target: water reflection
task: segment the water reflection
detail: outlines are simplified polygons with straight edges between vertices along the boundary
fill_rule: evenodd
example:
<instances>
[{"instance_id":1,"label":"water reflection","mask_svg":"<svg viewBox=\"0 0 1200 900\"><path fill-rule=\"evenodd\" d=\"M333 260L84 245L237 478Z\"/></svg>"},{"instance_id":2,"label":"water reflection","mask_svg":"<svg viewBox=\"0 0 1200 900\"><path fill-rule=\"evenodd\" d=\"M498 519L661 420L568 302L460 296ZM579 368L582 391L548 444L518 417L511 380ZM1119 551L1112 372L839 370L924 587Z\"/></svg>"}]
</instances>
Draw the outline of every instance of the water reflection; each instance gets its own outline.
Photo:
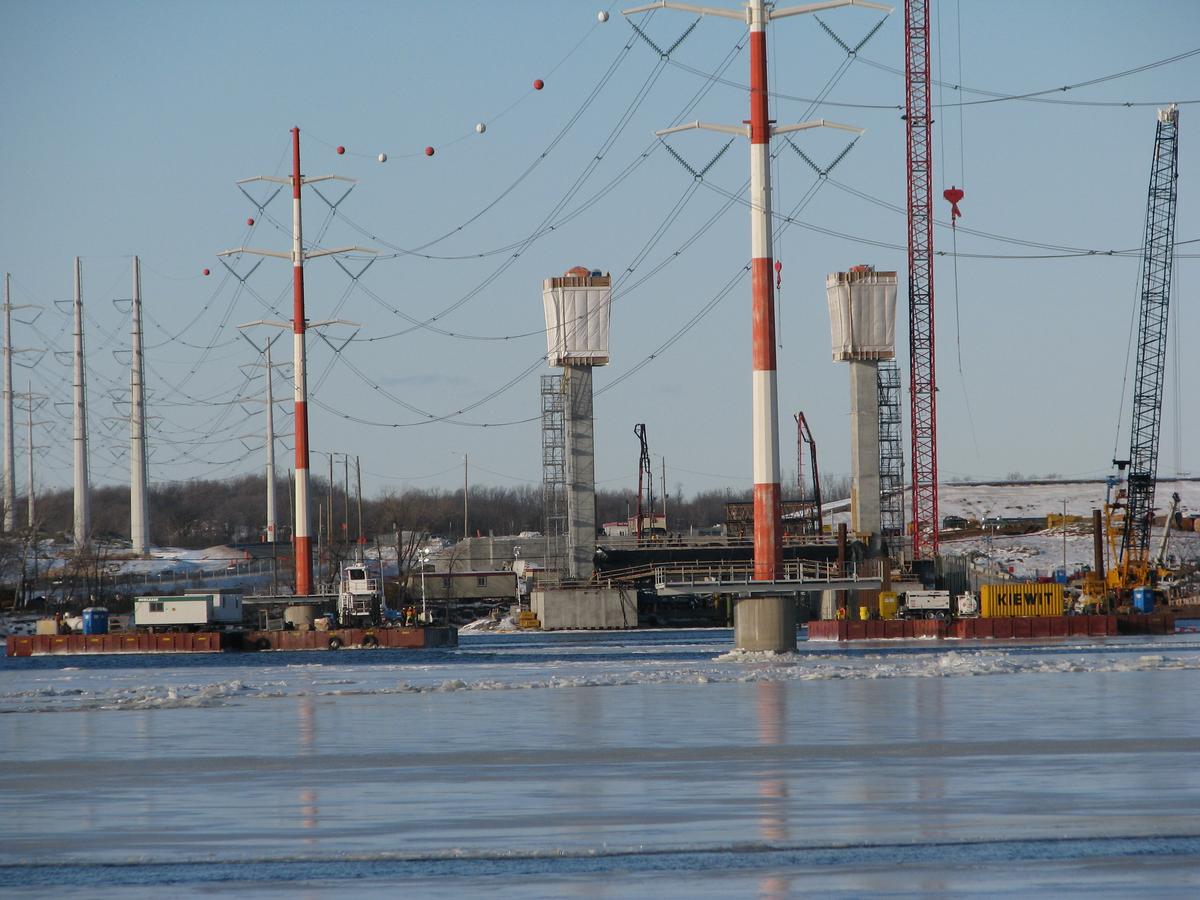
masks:
<instances>
[{"instance_id":1,"label":"water reflection","mask_svg":"<svg viewBox=\"0 0 1200 900\"><path fill-rule=\"evenodd\" d=\"M764 843L775 844L786 842L789 837L787 810L789 794L788 775L780 766L763 770L758 779L759 832ZM783 682L765 681L756 685L757 734L760 747L778 747L784 744L787 731L786 714L786 686ZM777 874L767 874L760 880L759 891L761 897L773 900L790 896L791 878Z\"/></svg>"},{"instance_id":2,"label":"water reflection","mask_svg":"<svg viewBox=\"0 0 1200 900\"><path fill-rule=\"evenodd\" d=\"M316 733L315 705L312 696L302 696L298 705L298 713L299 721L298 736L299 756L312 756ZM308 832L314 831L318 828L319 802L316 787L306 786L299 791L299 802L301 827ZM305 844L311 845L316 843L315 835L308 833L303 838Z\"/></svg>"}]
</instances>

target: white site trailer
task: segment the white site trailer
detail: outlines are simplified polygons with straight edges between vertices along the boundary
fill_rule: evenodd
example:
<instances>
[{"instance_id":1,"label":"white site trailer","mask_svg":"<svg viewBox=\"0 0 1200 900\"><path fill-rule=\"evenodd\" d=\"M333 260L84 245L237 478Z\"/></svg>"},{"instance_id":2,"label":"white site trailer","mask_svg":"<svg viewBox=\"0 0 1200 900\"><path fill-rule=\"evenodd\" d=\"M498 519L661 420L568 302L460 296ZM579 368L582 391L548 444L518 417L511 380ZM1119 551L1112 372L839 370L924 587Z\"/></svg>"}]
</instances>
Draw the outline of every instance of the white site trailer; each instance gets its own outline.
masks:
<instances>
[{"instance_id":1,"label":"white site trailer","mask_svg":"<svg viewBox=\"0 0 1200 900\"><path fill-rule=\"evenodd\" d=\"M242 622L243 600L240 594L212 593L169 596L137 597L134 602L134 627L154 627L232 625Z\"/></svg>"}]
</instances>

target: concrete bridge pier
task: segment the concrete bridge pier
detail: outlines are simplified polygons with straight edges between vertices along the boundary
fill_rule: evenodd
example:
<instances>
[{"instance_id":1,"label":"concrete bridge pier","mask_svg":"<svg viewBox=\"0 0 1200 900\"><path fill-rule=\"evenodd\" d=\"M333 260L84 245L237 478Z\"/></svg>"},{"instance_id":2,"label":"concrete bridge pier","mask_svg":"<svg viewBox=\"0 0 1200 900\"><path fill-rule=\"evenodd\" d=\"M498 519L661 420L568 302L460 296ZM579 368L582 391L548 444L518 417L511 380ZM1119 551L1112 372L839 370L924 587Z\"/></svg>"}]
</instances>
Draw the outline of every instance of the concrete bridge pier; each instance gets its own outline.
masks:
<instances>
[{"instance_id":1,"label":"concrete bridge pier","mask_svg":"<svg viewBox=\"0 0 1200 900\"><path fill-rule=\"evenodd\" d=\"M762 595L738 598L734 611L735 648L746 651L791 652L796 650L796 620L794 599L791 595L779 596Z\"/></svg>"}]
</instances>

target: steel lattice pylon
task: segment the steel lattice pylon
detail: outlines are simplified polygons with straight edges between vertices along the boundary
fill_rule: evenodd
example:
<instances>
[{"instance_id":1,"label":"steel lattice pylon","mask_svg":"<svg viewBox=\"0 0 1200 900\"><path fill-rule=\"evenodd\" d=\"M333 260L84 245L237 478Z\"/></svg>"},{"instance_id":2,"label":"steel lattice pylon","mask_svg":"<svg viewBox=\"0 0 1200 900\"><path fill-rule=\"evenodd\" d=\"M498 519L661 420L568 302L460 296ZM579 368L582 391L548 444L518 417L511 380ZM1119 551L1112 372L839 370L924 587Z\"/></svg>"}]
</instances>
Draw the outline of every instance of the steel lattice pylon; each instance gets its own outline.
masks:
<instances>
[{"instance_id":1,"label":"steel lattice pylon","mask_svg":"<svg viewBox=\"0 0 1200 900\"><path fill-rule=\"evenodd\" d=\"M551 572L561 572L565 566L567 519L566 484L566 452L562 379L561 373L541 376L541 418L543 469L543 502L546 569Z\"/></svg>"},{"instance_id":2,"label":"steel lattice pylon","mask_svg":"<svg viewBox=\"0 0 1200 900\"><path fill-rule=\"evenodd\" d=\"M1156 479L1173 259L1177 193L1178 109L1172 105L1159 111L1148 197L1142 277L1126 509L1123 528L1120 564L1125 568L1144 564L1148 558Z\"/></svg>"},{"instance_id":3,"label":"steel lattice pylon","mask_svg":"<svg viewBox=\"0 0 1200 900\"><path fill-rule=\"evenodd\" d=\"M912 552L914 558L934 558L938 551L938 511L935 349L931 188L932 172L932 126L930 99L929 13L927 0L906 0L906 111L908 179L908 211L910 379L912 462Z\"/></svg>"},{"instance_id":4,"label":"steel lattice pylon","mask_svg":"<svg viewBox=\"0 0 1200 900\"><path fill-rule=\"evenodd\" d=\"M881 534L888 539L889 550L894 554L899 550L905 531L904 474L904 457L902 427L901 379L898 364L893 360L880 361L878 369L878 405L879 425Z\"/></svg>"}]
</instances>

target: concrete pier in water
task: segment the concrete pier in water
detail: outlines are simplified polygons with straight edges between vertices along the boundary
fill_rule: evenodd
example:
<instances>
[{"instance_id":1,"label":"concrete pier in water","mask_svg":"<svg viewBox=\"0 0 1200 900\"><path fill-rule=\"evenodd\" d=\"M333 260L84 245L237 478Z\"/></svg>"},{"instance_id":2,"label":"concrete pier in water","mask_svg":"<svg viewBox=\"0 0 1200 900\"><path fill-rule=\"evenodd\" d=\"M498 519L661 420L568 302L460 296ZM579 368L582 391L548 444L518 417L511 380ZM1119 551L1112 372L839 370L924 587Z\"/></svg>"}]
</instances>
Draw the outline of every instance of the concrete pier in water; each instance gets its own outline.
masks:
<instances>
[{"instance_id":1,"label":"concrete pier in water","mask_svg":"<svg viewBox=\"0 0 1200 900\"><path fill-rule=\"evenodd\" d=\"M734 612L735 648L747 651L790 652L796 650L796 629L795 600L790 596L754 596L738 599Z\"/></svg>"}]
</instances>

